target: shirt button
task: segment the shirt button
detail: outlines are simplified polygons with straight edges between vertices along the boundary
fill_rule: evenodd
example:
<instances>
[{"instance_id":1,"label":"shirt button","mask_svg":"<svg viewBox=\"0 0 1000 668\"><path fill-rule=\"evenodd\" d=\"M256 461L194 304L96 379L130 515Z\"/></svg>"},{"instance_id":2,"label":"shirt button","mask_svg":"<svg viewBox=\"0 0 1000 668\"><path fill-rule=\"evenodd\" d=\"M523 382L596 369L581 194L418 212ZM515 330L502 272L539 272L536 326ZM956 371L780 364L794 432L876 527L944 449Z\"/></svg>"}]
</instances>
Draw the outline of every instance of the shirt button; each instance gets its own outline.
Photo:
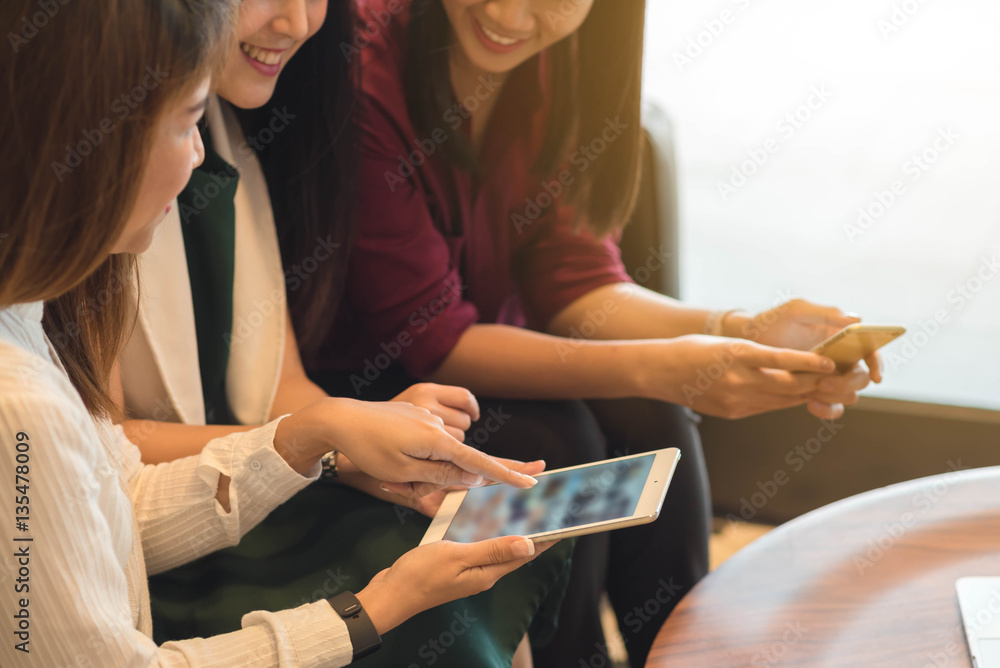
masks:
<instances>
[{"instance_id":1,"label":"shirt button","mask_svg":"<svg viewBox=\"0 0 1000 668\"><path fill-rule=\"evenodd\" d=\"M257 460L253 460L251 461L250 461L249 465L252 470L256 472L261 470L262 468L262 464Z\"/></svg>"}]
</instances>

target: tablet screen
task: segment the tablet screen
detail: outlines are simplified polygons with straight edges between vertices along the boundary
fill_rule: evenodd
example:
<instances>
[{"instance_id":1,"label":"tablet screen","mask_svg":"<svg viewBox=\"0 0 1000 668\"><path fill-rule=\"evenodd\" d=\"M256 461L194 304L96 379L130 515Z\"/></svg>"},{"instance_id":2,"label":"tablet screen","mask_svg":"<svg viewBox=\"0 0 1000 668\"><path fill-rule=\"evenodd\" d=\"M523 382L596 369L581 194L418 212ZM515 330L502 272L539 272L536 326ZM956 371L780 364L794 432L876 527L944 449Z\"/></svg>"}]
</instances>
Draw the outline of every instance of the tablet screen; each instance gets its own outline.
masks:
<instances>
[{"instance_id":1,"label":"tablet screen","mask_svg":"<svg viewBox=\"0 0 1000 668\"><path fill-rule=\"evenodd\" d=\"M470 489L443 538L450 541L473 542L508 535L531 535L610 520L630 517L634 514L656 456L652 453L636 458L605 463L585 468L539 476L537 486L527 490L498 485Z\"/></svg>"}]
</instances>

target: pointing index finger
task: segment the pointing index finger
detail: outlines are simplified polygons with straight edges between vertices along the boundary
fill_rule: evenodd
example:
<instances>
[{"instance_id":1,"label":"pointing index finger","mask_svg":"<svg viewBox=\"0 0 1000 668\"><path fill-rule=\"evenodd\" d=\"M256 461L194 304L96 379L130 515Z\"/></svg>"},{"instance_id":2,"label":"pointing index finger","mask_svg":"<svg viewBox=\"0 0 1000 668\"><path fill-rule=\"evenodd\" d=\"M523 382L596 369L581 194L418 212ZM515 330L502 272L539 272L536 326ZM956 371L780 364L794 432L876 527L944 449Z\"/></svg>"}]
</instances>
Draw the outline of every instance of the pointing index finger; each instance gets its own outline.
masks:
<instances>
[{"instance_id":1,"label":"pointing index finger","mask_svg":"<svg viewBox=\"0 0 1000 668\"><path fill-rule=\"evenodd\" d=\"M519 473L509 468L493 458L480 451L456 441L451 448L450 461L457 466L470 473L498 482L521 488L529 488L537 484L537 480L530 476Z\"/></svg>"}]
</instances>

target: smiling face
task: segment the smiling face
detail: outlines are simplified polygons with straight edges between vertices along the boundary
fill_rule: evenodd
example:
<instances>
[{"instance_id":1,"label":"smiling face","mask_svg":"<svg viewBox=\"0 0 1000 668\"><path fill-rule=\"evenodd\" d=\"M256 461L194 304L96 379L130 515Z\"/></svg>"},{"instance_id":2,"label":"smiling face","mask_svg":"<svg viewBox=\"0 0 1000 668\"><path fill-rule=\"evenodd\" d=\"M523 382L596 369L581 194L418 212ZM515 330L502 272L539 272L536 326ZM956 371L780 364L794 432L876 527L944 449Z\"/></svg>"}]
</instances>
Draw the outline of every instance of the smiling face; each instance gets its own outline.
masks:
<instances>
[{"instance_id":1,"label":"smiling face","mask_svg":"<svg viewBox=\"0 0 1000 668\"><path fill-rule=\"evenodd\" d=\"M143 172L135 204L125 228L112 249L113 253L139 253L147 249L151 243L156 228L169 212L171 203L188 183L192 172L204 159L204 147L196 125L204 112L209 90L209 79L205 78L201 83L166 107L153 129L148 160Z\"/></svg>"},{"instance_id":2,"label":"smiling face","mask_svg":"<svg viewBox=\"0 0 1000 668\"><path fill-rule=\"evenodd\" d=\"M485 72L500 74L509 72L532 57L573 33L581 26L591 10L594 0L441 0L464 55L471 64Z\"/></svg>"},{"instance_id":3,"label":"smiling face","mask_svg":"<svg viewBox=\"0 0 1000 668\"><path fill-rule=\"evenodd\" d=\"M243 0L239 12L238 43L227 61L225 69L218 81L217 91L220 96L240 108L250 109L262 106L272 97L280 72L306 40L313 36L321 27L326 17L328 0Z\"/></svg>"}]
</instances>

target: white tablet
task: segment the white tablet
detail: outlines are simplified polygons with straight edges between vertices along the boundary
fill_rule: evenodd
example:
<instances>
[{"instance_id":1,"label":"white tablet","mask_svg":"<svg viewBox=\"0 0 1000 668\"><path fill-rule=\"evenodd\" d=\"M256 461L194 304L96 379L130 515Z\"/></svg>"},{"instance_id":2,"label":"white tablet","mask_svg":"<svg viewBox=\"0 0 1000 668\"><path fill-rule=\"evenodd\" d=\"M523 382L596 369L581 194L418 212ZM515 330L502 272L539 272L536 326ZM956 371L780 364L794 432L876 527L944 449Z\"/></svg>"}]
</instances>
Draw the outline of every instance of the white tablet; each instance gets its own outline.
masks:
<instances>
[{"instance_id":1,"label":"white tablet","mask_svg":"<svg viewBox=\"0 0 1000 668\"><path fill-rule=\"evenodd\" d=\"M445 498L420 545L442 540L468 543L508 535L526 536L537 541L553 540L632 526L652 522L658 515L680 456L678 448L662 450L545 472L536 476L539 484L528 490L497 484L451 492Z\"/></svg>"},{"instance_id":2,"label":"white tablet","mask_svg":"<svg viewBox=\"0 0 1000 668\"><path fill-rule=\"evenodd\" d=\"M963 624L965 628L970 654L976 668L1000 668L1000 577L964 577L959 579L956 584Z\"/></svg>"}]
</instances>

